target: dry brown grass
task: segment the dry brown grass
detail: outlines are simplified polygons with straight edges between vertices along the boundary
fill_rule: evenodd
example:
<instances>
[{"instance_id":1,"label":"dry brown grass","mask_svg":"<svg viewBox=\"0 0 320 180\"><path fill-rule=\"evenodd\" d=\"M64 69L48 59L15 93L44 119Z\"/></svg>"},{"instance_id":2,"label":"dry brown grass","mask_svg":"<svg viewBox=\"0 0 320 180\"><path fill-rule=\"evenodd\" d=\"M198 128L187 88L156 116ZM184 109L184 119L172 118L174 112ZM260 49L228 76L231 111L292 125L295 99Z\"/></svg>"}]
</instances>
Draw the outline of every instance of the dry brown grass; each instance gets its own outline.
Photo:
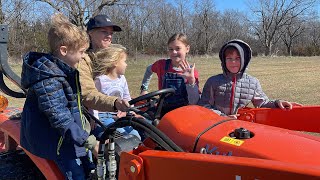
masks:
<instances>
[{"instance_id":1,"label":"dry brown grass","mask_svg":"<svg viewBox=\"0 0 320 180\"><path fill-rule=\"evenodd\" d=\"M263 89L270 99L274 99L278 98L301 103L307 105L320 105L320 93L318 93L320 85L319 74L320 76L320 57L254 57L251 61L247 72L259 79ZM139 90L145 69L147 66L159 58L159 57L152 56L148 57L145 56L137 60L128 60L128 65L126 73L126 76L132 97L137 97L139 94L140 90ZM195 63L200 75L200 88L202 88L206 80L211 76L222 72L219 60L217 56L204 56L202 57L194 57L190 58L190 62ZM23 106L24 99L19 99L9 98L10 106ZM151 91L157 89L157 78L154 74L150 87ZM21 64L13 64L12 66L14 71L20 74L21 70Z\"/></svg>"},{"instance_id":2,"label":"dry brown grass","mask_svg":"<svg viewBox=\"0 0 320 180\"><path fill-rule=\"evenodd\" d=\"M251 75L256 77L259 79L263 89L270 99L277 99L277 98L300 103L307 105L315 105L320 104L320 94L318 90L320 86L320 82L319 78L320 72L320 57L254 57L248 67L247 72ZM126 75L131 93L133 97L137 96L139 93L139 89L146 66L159 58L155 57L151 57L154 59L142 59L137 62L129 63ZM201 57L190 58L190 61L195 63L200 75L200 88L202 89L204 84L209 77L222 72L219 58L216 56L210 57L205 56ZM156 90L157 77L154 75L151 86L152 90Z\"/></svg>"},{"instance_id":3,"label":"dry brown grass","mask_svg":"<svg viewBox=\"0 0 320 180\"><path fill-rule=\"evenodd\" d=\"M282 57L278 58L270 58L272 59L260 58L254 59L253 63L249 70L250 74L254 75L259 79L264 90L269 97L270 98L279 98L284 99L289 101L293 101L308 105L313 105L320 104L320 95L318 92L320 86L320 82L318 78L320 73L320 64L319 57L303 57L295 58Z\"/></svg>"}]
</instances>

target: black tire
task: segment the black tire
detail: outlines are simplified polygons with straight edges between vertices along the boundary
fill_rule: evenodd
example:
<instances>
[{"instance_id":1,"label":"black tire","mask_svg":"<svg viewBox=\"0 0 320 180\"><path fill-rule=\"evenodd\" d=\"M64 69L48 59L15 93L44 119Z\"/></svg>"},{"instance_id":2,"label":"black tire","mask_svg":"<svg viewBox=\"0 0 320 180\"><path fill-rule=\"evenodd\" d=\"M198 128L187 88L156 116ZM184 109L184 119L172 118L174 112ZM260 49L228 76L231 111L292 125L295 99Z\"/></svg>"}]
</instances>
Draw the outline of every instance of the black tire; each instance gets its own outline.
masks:
<instances>
[{"instance_id":1,"label":"black tire","mask_svg":"<svg viewBox=\"0 0 320 180\"><path fill-rule=\"evenodd\" d=\"M30 158L26 155L24 151L20 150L17 151L4 153L0 153L0 179L3 180L45 180L45 178L38 168L35 165Z\"/></svg>"}]
</instances>

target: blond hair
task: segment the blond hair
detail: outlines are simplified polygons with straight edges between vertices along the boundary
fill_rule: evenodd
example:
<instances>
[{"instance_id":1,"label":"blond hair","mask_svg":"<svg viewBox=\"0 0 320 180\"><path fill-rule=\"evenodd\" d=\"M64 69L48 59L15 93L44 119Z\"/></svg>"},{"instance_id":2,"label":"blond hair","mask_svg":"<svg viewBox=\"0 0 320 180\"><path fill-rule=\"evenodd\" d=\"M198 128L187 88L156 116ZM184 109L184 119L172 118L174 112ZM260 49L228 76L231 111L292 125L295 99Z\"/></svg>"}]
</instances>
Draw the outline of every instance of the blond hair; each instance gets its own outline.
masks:
<instances>
[{"instance_id":1,"label":"blond hair","mask_svg":"<svg viewBox=\"0 0 320 180\"><path fill-rule=\"evenodd\" d=\"M59 13L54 15L51 20L51 26L48 33L48 39L49 45L51 52L52 53L56 52L61 46L65 46L69 49L67 50L75 51L80 49L81 48L88 48L89 44L89 39L87 33L83 30L82 30L75 25L70 22L65 16Z\"/></svg>"},{"instance_id":2,"label":"blond hair","mask_svg":"<svg viewBox=\"0 0 320 180\"><path fill-rule=\"evenodd\" d=\"M127 54L127 51L125 47L119 44L111 44L108 48L104 49L102 49L94 53L93 54L94 58L93 65L93 69L94 77L101 75L106 75L110 73L112 69L114 69L116 64L123 56Z\"/></svg>"},{"instance_id":3,"label":"blond hair","mask_svg":"<svg viewBox=\"0 0 320 180\"><path fill-rule=\"evenodd\" d=\"M177 33L173 35L169 38L167 45L168 45L172 42L176 40L181 41L185 46L189 46L189 41L188 43L187 36L185 34L181 33Z\"/></svg>"}]
</instances>

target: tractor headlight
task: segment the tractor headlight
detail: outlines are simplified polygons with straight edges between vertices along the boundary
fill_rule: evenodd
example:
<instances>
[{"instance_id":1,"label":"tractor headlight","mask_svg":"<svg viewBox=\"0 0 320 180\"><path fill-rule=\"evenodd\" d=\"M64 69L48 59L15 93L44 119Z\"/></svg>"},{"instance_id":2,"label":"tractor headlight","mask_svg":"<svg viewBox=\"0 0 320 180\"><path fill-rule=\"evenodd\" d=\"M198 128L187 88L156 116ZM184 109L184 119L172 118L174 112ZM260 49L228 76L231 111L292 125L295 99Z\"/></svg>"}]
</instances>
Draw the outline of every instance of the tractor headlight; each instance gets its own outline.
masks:
<instances>
[{"instance_id":1,"label":"tractor headlight","mask_svg":"<svg viewBox=\"0 0 320 180\"><path fill-rule=\"evenodd\" d=\"M5 96L1 95L0 96L0 112L4 111L8 106L8 100Z\"/></svg>"}]
</instances>

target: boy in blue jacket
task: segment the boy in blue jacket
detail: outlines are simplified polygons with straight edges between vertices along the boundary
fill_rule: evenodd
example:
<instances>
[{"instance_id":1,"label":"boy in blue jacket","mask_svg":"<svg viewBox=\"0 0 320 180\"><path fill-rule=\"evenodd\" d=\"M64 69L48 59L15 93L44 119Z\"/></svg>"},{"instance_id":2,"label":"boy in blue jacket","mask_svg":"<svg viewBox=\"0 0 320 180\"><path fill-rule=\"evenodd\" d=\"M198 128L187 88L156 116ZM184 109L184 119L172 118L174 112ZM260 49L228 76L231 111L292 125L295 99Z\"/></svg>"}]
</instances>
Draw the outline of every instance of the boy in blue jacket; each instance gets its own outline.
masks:
<instances>
[{"instance_id":1,"label":"boy in blue jacket","mask_svg":"<svg viewBox=\"0 0 320 180\"><path fill-rule=\"evenodd\" d=\"M24 57L21 78L21 83L24 88L28 89L25 103L22 115L20 140L22 147L33 154L42 158L53 160L64 174L66 179L85 179L86 166L88 159L87 153L97 147L97 142L94 136L90 134L90 124L81 112L79 74L75 67L84 54L89 45L89 41L86 32L81 30L77 27L69 22L63 15L58 14L52 17L51 27L48 33L49 46L51 50L50 54L30 52Z\"/></svg>"}]
</instances>

